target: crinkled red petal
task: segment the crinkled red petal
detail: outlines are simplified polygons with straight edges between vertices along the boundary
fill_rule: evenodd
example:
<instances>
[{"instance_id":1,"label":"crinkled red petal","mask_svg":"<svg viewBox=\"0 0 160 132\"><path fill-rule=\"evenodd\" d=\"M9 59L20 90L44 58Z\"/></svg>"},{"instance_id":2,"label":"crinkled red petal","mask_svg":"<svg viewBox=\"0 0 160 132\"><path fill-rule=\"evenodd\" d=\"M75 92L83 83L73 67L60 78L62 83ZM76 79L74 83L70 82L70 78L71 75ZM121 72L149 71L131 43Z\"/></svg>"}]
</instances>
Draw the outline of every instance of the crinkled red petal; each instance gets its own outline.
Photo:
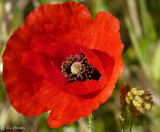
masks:
<instances>
[{"instance_id":1,"label":"crinkled red petal","mask_svg":"<svg viewBox=\"0 0 160 132\"><path fill-rule=\"evenodd\" d=\"M99 50L93 50L95 54L99 57L100 61L104 63L102 63L104 71L106 76L106 80L109 80L112 74L115 61L113 57L110 57L108 53L103 52Z\"/></svg>"},{"instance_id":2,"label":"crinkled red petal","mask_svg":"<svg viewBox=\"0 0 160 132\"><path fill-rule=\"evenodd\" d=\"M43 76L43 78L48 80L53 81L56 83L63 84L67 84L68 82L67 78L64 76L62 72L57 69L57 68L52 62L50 58L43 56L40 54L36 53L32 51L27 51L22 53L22 66L26 67L27 68L31 69L38 75Z\"/></svg>"},{"instance_id":3,"label":"crinkled red petal","mask_svg":"<svg viewBox=\"0 0 160 132\"><path fill-rule=\"evenodd\" d=\"M119 30L120 28L118 19L117 19L112 15L109 13L100 11L96 16L94 21L92 25L90 27L89 31L90 36L88 36L88 39L86 44L84 45L89 48L98 50L102 51L107 52L110 56L116 58L114 57L120 56L123 48L123 45L121 41Z\"/></svg>"},{"instance_id":4,"label":"crinkled red petal","mask_svg":"<svg viewBox=\"0 0 160 132\"><path fill-rule=\"evenodd\" d=\"M17 64L19 61L17 57L20 54L16 53L13 54L13 53L8 56L5 55L3 58L5 61L4 60L3 75L3 79L8 96L12 106L20 113L21 113L28 116L33 116L49 111L47 110L51 110L53 107L53 100L59 99L60 98L56 95L61 91L56 90L57 88L57 84L50 86L48 82L44 82L42 78L41 77L36 75L33 71L27 68L25 68ZM63 98L64 95L60 97ZM53 97L55 96L56 98ZM16 60L15 58L16 56Z\"/></svg>"},{"instance_id":5,"label":"crinkled red petal","mask_svg":"<svg viewBox=\"0 0 160 132\"><path fill-rule=\"evenodd\" d=\"M39 37L37 37L33 38L31 42L30 41L30 46L32 50L33 51L38 53L44 56L46 56L52 60L54 64L59 70L59 71L63 70L61 68L62 62L65 62L66 61L66 57L70 57L72 55L80 54L80 52L79 48L75 47L73 47L68 43L57 41L53 35L48 33L44 34Z\"/></svg>"}]
</instances>

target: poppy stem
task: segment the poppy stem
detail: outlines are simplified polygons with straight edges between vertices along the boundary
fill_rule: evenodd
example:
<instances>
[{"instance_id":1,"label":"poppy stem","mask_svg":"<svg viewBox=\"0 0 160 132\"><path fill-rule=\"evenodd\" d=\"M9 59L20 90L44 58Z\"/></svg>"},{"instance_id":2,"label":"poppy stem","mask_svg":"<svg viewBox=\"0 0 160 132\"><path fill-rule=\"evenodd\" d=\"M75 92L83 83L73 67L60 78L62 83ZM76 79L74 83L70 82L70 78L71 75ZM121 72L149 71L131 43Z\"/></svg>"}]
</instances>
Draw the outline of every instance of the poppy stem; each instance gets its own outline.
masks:
<instances>
[{"instance_id":1,"label":"poppy stem","mask_svg":"<svg viewBox=\"0 0 160 132\"><path fill-rule=\"evenodd\" d=\"M89 120L90 132L94 132L93 119L93 117L92 112L90 116L89 115Z\"/></svg>"},{"instance_id":2,"label":"poppy stem","mask_svg":"<svg viewBox=\"0 0 160 132\"><path fill-rule=\"evenodd\" d=\"M133 119L132 119L130 127L130 132L131 132L132 129Z\"/></svg>"}]
</instances>

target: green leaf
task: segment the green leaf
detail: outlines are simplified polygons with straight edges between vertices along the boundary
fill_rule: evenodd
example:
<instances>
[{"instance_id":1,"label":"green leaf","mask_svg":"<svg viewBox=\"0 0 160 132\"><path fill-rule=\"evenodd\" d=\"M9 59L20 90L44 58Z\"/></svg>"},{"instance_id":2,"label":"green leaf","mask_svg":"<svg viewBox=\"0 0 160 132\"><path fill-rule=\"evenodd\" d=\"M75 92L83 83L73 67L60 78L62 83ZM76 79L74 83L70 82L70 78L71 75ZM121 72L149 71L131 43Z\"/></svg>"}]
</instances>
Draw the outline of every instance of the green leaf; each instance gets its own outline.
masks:
<instances>
[{"instance_id":1,"label":"green leaf","mask_svg":"<svg viewBox=\"0 0 160 132\"><path fill-rule=\"evenodd\" d=\"M159 81L160 79L160 41L159 39L157 46L155 50L155 53L154 53L152 61L151 66L153 77L156 81Z\"/></svg>"}]
</instances>

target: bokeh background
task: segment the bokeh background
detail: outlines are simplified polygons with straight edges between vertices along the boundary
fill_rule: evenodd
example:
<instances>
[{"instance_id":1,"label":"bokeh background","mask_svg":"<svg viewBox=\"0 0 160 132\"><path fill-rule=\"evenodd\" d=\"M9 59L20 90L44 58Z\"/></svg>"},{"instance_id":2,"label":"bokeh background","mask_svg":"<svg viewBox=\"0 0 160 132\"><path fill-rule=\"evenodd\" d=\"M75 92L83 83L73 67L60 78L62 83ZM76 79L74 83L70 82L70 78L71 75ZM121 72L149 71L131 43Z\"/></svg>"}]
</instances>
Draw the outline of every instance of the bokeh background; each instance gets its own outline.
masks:
<instances>
[{"instance_id":1,"label":"bokeh background","mask_svg":"<svg viewBox=\"0 0 160 132\"><path fill-rule=\"evenodd\" d=\"M75 1L83 3L89 10L93 18L94 19L98 11L106 11L111 13L119 19L121 28L120 30L122 42L124 43L124 48L122 56L125 67L123 72L121 76L117 82L115 89L112 95L105 104L100 105L100 108L93 112L94 120L94 124L96 132L121 132L119 121L119 117L123 107L120 106L119 99L120 94L119 91L119 84L122 80L125 84L128 82L131 86L150 91L153 95L154 105L152 111L147 112L146 115L140 116L133 123L133 127L132 132L160 132L160 0L73 0ZM5 45L8 39L18 27L22 26L24 22L27 15L33 10L37 7L43 4L50 4L63 3L67 0L0 0L0 131L6 131L8 132L13 131L13 129L6 129L6 127L10 128L15 126L20 127L24 127L26 130L14 130L16 132L20 131L31 132L89 132L88 122L88 118L82 118L74 123L70 125L66 125L61 127L57 129L50 129L47 123L47 118L50 113L45 113L41 115L34 117L27 117L20 114L15 111L11 106L8 99L2 79L2 55L5 48ZM129 122L126 129L126 132L129 131L130 122Z\"/></svg>"}]
</instances>

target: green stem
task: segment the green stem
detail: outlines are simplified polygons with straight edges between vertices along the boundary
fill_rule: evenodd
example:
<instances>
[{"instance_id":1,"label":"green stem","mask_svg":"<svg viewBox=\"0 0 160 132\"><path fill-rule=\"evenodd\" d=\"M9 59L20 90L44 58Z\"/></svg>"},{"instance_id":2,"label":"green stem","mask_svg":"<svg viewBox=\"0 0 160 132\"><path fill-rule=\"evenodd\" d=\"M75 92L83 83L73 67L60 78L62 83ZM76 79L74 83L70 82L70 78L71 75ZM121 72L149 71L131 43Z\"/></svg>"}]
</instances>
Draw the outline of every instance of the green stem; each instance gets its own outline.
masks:
<instances>
[{"instance_id":1,"label":"green stem","mask_svg":"<svg viewBox=\"0 0 160 132\"><path fill-rule=\"evenodd\" d=\"M94 132L93 119L92 112L90 116L89 115L89 120L90 132Z\"/></svg>"},{"instance_id":2,"label":"green stem","mask_svg":"<svg viewBox=\"0 0 160 132\"><path fill-rule=\"evenodd\" d=\"M133 119L132 119L130 127L130 132L131 132L132 129Z\"/></svg>"}]
</instances>

